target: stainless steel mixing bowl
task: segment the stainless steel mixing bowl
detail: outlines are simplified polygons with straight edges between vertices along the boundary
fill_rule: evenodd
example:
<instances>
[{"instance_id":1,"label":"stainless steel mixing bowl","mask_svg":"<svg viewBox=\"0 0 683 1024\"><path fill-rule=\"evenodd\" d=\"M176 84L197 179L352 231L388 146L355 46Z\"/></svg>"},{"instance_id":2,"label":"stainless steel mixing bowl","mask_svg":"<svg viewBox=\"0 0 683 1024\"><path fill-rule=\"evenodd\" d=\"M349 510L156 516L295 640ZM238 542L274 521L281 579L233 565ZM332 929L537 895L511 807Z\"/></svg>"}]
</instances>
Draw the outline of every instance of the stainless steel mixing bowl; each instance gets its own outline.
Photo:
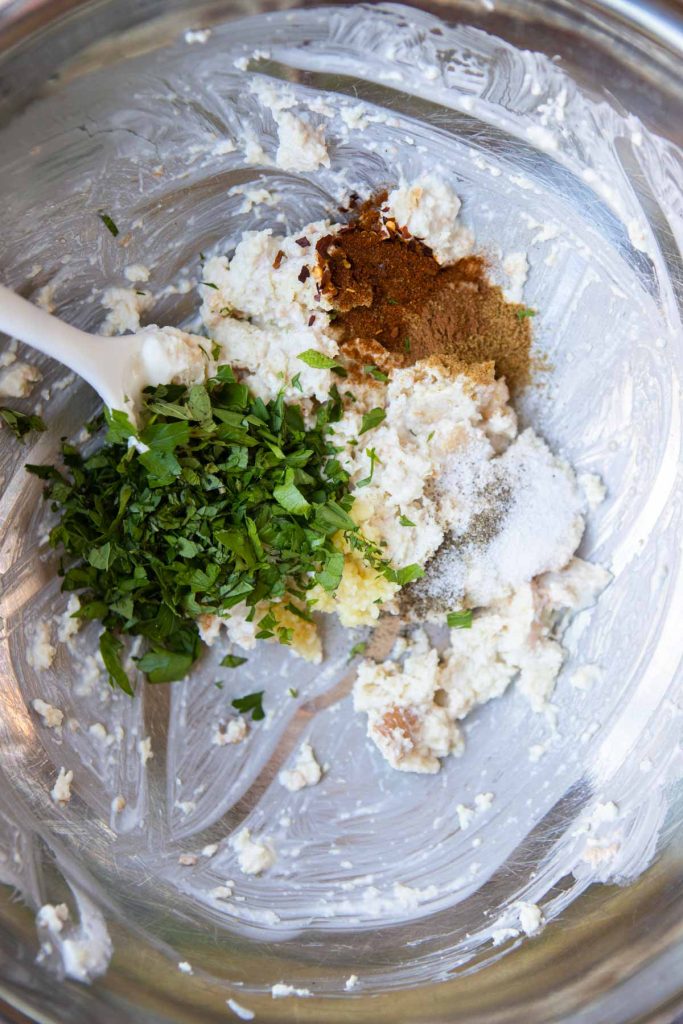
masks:
<instances>
[{"instance_id":1,"label":"stainless steel mixing bowl","mask_svg":"<svg viewBox=\"0 0 683 1024\"><path fill-rule=\"evenodd\" d=\"M665 1024L683 1017L683 787L673 780L668 787L668 809L649 868L627 886L594 884L568 905L539 939L518 943L502 956L480 953L441 965L441 981L403 987L391 980L427 936L421 921L379 929L349 929L348 935L319 931L282 941L231 937L194 915L188 905L177 905L172 890L116 877L107 858L112 834L75 817L68 826L29 803L21 781L49 777L49 763L28 718L16 680L22 655L12 648L22 608L49 578L49 566L21 541L38 530L38 489L21 499L26 454L0 434L0 474L4 493L0 535L4 628L0 667L4 695L0 819L3 878L15 878L30 901L60 889L60 874L79 871L79 848L94 874L101 860L100 893L115 951L109 971L89 988L71 981L60 983L35 959L38 948L33 909L14 897L11 884L0 889L0 991L7 1020L109 1024L217 1022L232 1019L225 1001L232 996L255 1010L258 1021L351 1021L484 1024L561 1021L574 1024ZM197 4L178 0L7 0L0 2L0 193L0 277L27 292L49 280L21 263L22 218L51 215L50 191L38 194L31 175L18 175L26 121L41 103L49 101L52 121L44 124L44 139L30 141L42 163L41 178L61 187L60 209L78 209L83 194L67 195L73 161L88 161L88 144L99 131L136 135L124 109L107 124L92 119L98 74L160 51L190 27L213 26L249 15L290 8L284 1ZM634 3L623 0L446 0L414 6L450 23L465 22L526 49L560 57L561 66L596 100L604 96L617 111L633 113L654 133L679 145L683 140L683 22L679 3ZM102 312L88 300L119 266L88 234L55 239L53 274L62 258L76 260L79 270L57 310L94 328ZM173 248L196 208L217 201L217 186L208 176L176 191L173 208L148 209L156 251L166 260L169 279L193 259L193 246ZM506 898L511 877L532 865L582 797L578 786L562 795L486 887L486 907ZM683 297L679 238L640 176L633 174L632 185L658 241L674 299ZM323 999L275 1001L250 989L299 973L318 983ZM96 406L92 394L74 384L59 405L53 432L69 433ZM485 907L475 896L440 918L440 928L465 936ZM666 588L680 573L679 552L672 552L669 583L639 604L636 615L656 619L674 599ZM147 724L161 747L168 707L168 692L152 695ZM360 966L376 983L347 995L327 982ZM655 463L680 459L680 428L672 420L666 437L651 455ZM62 122L82 118L82 149L52 147ZM165 299L164 316L177 323L190 312L191 300L177 293ZM681 678L679 638L669 644L666 671ZM178 958L202 963L194 977L178 974ZM551 894L560 903L571 882L560 877ZM349 81L331 75L325 87L349 91ZM222 237L218 220L203 236L207 245ZM23 845L21 827L30 812L31 846ZM50 386L62 375L56 367L43 366ZM426 113L417 101L403 110L418 119ZM680 481L667 500L675 510L681 498ZM670 366L683 366L680 336ZM486 138L492 152L506 143L493 133ZM430 110L435 124L449 129L443 112ZM476 134L479 127L463 120L454 129ZM162 787L151 790L151 806L164 798ZM367 98L385 103L388 94L368 91ZM109 169L114 179L120 172L114 151ZM48 457L40 441L31 459ZM109 181L101 180L103 203L108 200ZM642 377L638 385L646 393L652 378ZM268 21L260 29L267 48Z\"/></svg>"}]
</instances>

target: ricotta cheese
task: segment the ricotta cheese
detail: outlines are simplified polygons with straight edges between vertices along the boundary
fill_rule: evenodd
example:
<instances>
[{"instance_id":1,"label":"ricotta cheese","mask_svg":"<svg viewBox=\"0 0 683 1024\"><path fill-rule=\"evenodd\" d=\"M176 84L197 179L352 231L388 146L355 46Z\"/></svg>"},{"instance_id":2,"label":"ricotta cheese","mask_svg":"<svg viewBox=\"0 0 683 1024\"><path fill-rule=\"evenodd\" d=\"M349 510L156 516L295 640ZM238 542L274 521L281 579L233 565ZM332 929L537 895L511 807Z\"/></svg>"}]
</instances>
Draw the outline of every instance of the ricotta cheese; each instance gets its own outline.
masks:
<instances>
[{"instance_id":1,"label":"ricotta cheese","mask_svg":"<svg viewBox=\"0 0 683 1024\"><path fill-rule=\"evenodd\" d=\"M38 368L22 362L13 361L11 365L4 369L0 370L0 398L22 398L30 395L35 384L42 379L42 375Z\"/></svg>"},{"instance_id":2,"label":"ricotta cheese","mask_svg":"<svg viewBox=\"0 0 683 1024\"><path fill-rule=\"evenodd\" d=\"M51 729L57 729L61 728L65 714L58 708L50 704L39 698L32 700L32 706L35 712L41 717L43 725Z\"/></svg>"},{"instance_id":3,"label":"ricotta cheese","mask_svg":"<svg viewBox=\"0 0 683 1024\"><path fill-rule=\"evenodd\" d=\"M257 875L271 867L275 862L276 858L274 850L268 840L253 840L249 828L243 828L231 841L231 845L238 855L238 864L243 874Z\"/></svg>"},{"instance_id":4,"label":"ricotta cheese","mask_svg":"<svg viewBox=\"0 0 683 1024\"><path fill-rule=\"evenodd\" d=\"M71 786L73 779L73 770L67 771L63 766L59 771L56 781L51 791L51 797L54 802L62 806L66 806L70 802L71 796Z\"/></svg>"},{"instance_id":5,"label":"ricotta cheese","mask_svg":"<svg viewBox=\"0 0 683 1024\"><path fill-rule=\"evenodd\" d=\"M309 743L303 743L300 748L294 766L290 769L285 769L280 772L278 777L281 784L292 793L307 787L315 785L319 782L322 776L322 770Z\"/></svg>"}]
</instances>

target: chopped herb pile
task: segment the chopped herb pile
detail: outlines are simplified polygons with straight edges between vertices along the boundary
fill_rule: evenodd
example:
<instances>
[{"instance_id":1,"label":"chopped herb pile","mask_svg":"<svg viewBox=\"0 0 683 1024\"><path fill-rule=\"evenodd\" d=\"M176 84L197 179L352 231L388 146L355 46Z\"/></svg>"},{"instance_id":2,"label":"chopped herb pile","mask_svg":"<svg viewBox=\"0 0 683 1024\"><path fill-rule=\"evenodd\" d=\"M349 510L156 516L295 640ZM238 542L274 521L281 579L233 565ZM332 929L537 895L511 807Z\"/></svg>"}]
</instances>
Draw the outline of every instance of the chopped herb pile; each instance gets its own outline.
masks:
<instances>
[{"instance_id":1,"label":"chopped herb pile","mask_svg":"<svg viewBox=\"0 0 683 1024\"><path fill-rule=\"evenodd\" d=\"M299 405L285 405L282 395L266 404L251 394L226 365L204 386L165 385L145 389L139 450L128 444L135 431L124 412L106 413L108 429L103 447L85 459L71 444L62 443L63 473L54 467L28 466L28 470L46 481L46 495L61 518L50 534L50 543L70 556L62 571L64 591L81 591L80 618L100 620L105 628L99 646L112 683L131 693L131 686L122 663L122 634L143 635L150 646L137 665L152 684L182 679L202 652L196 620L202 613L228 614L232 607L244 601L257 621L257 636L291 643L291 631L279 625L271 605L290 594L297 602L286 606L309 619L308 591L317 584L333 593L341 579L345 558L332 539L341 530L348 544L379 572L401 585L423 574L418 565L393 571L378 548L364 538L348 513L353 503L348 476L336 456L330 429L342 416L342 403L336 387L317 411L314 427L306 428ZM227 656L225 667L235 666L239 659Z\"/></svg>"}]
</instances>

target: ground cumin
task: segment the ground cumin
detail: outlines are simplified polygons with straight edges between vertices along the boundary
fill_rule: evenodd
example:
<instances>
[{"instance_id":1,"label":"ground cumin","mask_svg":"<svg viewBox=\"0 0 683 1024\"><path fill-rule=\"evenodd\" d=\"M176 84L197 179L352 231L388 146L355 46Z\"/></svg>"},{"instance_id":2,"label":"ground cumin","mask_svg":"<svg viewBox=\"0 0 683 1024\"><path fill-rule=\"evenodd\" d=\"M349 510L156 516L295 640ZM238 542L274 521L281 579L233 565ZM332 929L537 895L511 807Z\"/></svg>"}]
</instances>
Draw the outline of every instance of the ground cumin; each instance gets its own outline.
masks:
<instances>
[{"instance_id":1,"label":"ground cumin","mask_svg":"<svg viewBox=\"0 0 683 1024\"><path fill-rule=\"evenodd\" d=\"M449 356L468 364L495 361L496 376L504 376L514 392L529 382L531 333L524 306L506 302L500 288L488 282L486 261L480 256L469 256L448 267L439 266L430 249L390 218L382 207L388 195L383 193L357 208L350 222L338 234L322 237L317 244L319 285L337 313L334 321L344 353L359 367L370 362L387 370L392 364L406 365L431 356Z\"/></svg>"}]
</instances>

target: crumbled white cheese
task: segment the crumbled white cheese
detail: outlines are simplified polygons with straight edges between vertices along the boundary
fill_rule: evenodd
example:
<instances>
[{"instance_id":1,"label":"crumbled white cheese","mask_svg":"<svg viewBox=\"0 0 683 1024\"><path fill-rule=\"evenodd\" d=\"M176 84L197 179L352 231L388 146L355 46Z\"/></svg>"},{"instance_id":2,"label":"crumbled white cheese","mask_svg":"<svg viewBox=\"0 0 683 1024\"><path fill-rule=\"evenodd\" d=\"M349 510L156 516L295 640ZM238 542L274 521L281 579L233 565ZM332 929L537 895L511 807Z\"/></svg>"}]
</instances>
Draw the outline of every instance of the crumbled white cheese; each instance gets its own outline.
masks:
<instances>
[{"instance_id":1,"label":"crumbled white cheese","mask_svg":"<svg viewBox=\"0 0 683 1024\"><path fill-rule=\"evenodd\" d=\"M314 171L322 166L330 167L330 160L326 144L324 128L320 126L314 126L305 118L287 111L283 111L275 115L278 128L279 145L276 154L276 165L283 170Z\"/></svg>"},{"instance_id":2,"label":"crumbled white cheese","mask_svg":"<svg viewBox=\"0 0 683 1024\"><path fill-rule=\"evenodd\" d=\"M230 899L233 895L234 888L232 884L227 884L214 887L209 894L212 898L220 900Z\"/></svg>"},{"instance_id":3,"label":"crumbled white cheese","mask_svg":"<svg viewBox=\"0 0 683 1024\"><path fill-rule=\"evenodd\" d=\"M35 698L31 703L34 710L41 717L43 725L51 729L59 729L62 725L64 717L64 713L58 708L50 704L39 698Z\"/></svg>"},{"instance_id":4,"label":"crumbled white cheese","mask_svg":"<svg viewBox=\"0 0 683 1024\"><path fill-rule=\"evenodd\" d=\"M308 988L300 988L284 983L278 983L273 985L271 991L273 999L291 997L291 996L302 997L310 997L312 994Z\"/></svg>"},{"instance_id":5,"label":"crumbled white cheese","mask_svg":"<svg viewBox=\"0 0 683 1024\"><path fill-rule=\"evenodd\" d=\"M238 863L241 871L245 874L251 874L258 875L272 866L275 862L276 857L272 846L268 840L263 841L251 839L251 831L247 828L243 828L231 841L231 845L238 855Z\"/></svg>"},{"instance_id":6,"label":"crumbled white cheese","mask_svg":"<svg viewBox=\"0 0 683 1024\"><path fill-rule=\"evenodd\" d=\"M354 989L357 985L359 980L358 975L352 973L346 981L344 986L346 991L350 991Z\"/></svg>"},{"instance_id":7,"label":"crumbled white cheese","mask_svg":"<svg viewBox=\"0 0 683 1024\"><path fill-rule=\"evenodd\" d=\"M57 637L59 642L67 644L69 646L72 639L79 631L81 624L81 619L74 617L80 608L80 601L77 595L72 593L69 597L66 609L63 614L59 617L57 627Z\"/></svg>"},{"instance_id":8,"label":"crumbled white cheese","mask_svg":"<svg viewBox=\"0 0 683 1024\"><path fill-rule=\"evenodd\" d=\"M32 641L27 653L27 659L32 667L38 670L46 670L51 666L56 653L56 649L51 643L51 633L49 621L41 621L36 625L33 636Z\"/></svg>"},{"instance_id":9,"label":"crumbled white cheese","mask_svg":"<svg viewBox=\"0 0 683 1024\"><path fill-rule=\"evenodd\" d=\"M114 815L119 814L124 810L127 805L127 802L124 796L120 794L113 798L111 805L111 810Z\"/></svg>"},{"instance_id":10,"label":"crumbled white cheese","mask_svg":"<svg viewBox=\"0 0 683 1024\"><path fill-rule=\"evenodd\" d=\"M520 901L516 905L522 930L529 936L536 934L541 930L544 922L542 911L536 904Z\"/></svg>"},{"instance_id":11,"label":"crumbled white cheese","mask_svg":"<svg viewBox=\"0 0 683 1024\"><path fill-rule=\"evenodd\" d=\"M322 776L322 770L309 743L303 743L300 749L293 768L281 770L278 777L281 784L287 789L292 792L317 784Z\"/></svg>"},{"instance_id":12,"label":"crumbled white cheese","mask_svg":"<svg viewBox=\"0 0 683 1024\"><path fill-rule=\"evenodd\" d=\"M461 205L460 199L450 186L433 174L421 176L414 184L403 184L389 194L387 205L390 215L394 217L399 227L407 227L411 234L420 239L432 250L437 261L443 265L453 263L469 254L473 246L473 236L470 230L462 226L457 220Z\"/></svg>"},{"instance_id":13,"label":"crumbled white cheese","mask_svg":"<svg viewBox=\"0 0 683 1024\"><path fill-rule=\"evenodd\" d=\"M194 30L189 29L184 32L184 40L188 45L197 44L205 44L208 40L211 34L211 29L207 28Z\"/></svg>"},{"instance_id":14,"label":"crumbled white cheese","mask_svg":"<svg viewBox=\"0 0 683 1024\"><path fill-rule=\"evenodd\" d=\"M148 267L142 264L130 264L124 270L124 276L131 282L136 283L141 282L145 283L149 280L151 272Z\"/></svg>"},{"instance_id":15,"label":"crumbled white cheese","mask_svg":"<svg viewBox=\"0 0 683 1024\"><path fill-rule=\"evenodd\" d=\"M236 744L242 742L246 737L248 733L248 726L245 718L241 716L231 718L227 723L222 722L215 728L212 739L212 745L222 746Z\"/></svg>"},{"instance_id":16,"label":"crumbled white cheese","mask_svg":"<svg viewBox=\"0 0 683 1024\"><path fill-rule=\"evenodd\" d=\"M128 332L134 333L140 329L140 321L141 315L151 309L154 304L154 298L149 291L143 291L130 288L113 287L105 290L102 296L102 305L109 310L99 332L107 337Z\"/></svg>"},{"instance_id":17,"label":"crumbled white cheese","mask_svg":"<svg viewBox=\"0 0 683 1024\"><path fill-rule=\"evenodd\" d=\"M354 709L368 714L367 732L392 767L402 771L433 773L440 769L440 758L462 750L463 744L460 732L452 716L435 700L439 689L437 652L429 646L428 638L423 631L418 631L414 637L403 665L390 661L379 664L366 660L360 663L353 694Z\"/></svg>"},{"instance_id":18,"label":"crumbled white cheese","mask_svg":"<svg viewBox=\"0 0 683 1024\"><path fill-rule=\"evenodd\" d=\"M592 664L588 664L580 667L575 670L570 677L570 682L573 687L580 690L588 690L601 681L603 674L602 670L599 665Z\"/></svg>"},{"instance_id":19,"label":"crumbled white cheese","mask_svg":"<svg viewBox=\"0 0 683 1024\"><path fill-rule=\"evenodd\" d=\"M133 372L140 380L136 382L139 390L144 386L168 383L189 385L201 383L215 371L215 365L211 356L211 342L206 338L188 333L172 327L157 327L151 326L140 332L141 348Z\"/></svg>"},{"instance_id":20,"label":"crumbled white cheese","mask_svg":"<svg viewBox=\"0 0 683 1024\"><path fill-rule=\"evenodd\" d=\"M51 797L54 802L60 805L64 806L68 804L71 798L71 786L73 779L73 770L66 771L63 766L59 771L57 779L51 791Z\"/></svg>"},{"instance_id":21,"label":"crumbled white cheese","mask_svg":"<svg viewBox=\"0 0 683 1024\"><path fill-rule=\"evenodd\" d=\"M151 746L151 737L147 737L137 742L137 749L143 768L154 755Z\"/></svg>"},{"instance_id":22,"label":"crumbled white cheese","mask_svg":"<svg viewBox=\"0 0 683 1024\"><path fill-rule=\"evenodd\" d=\"M178 962L178 968L181 972L185 974L192 975L193 973L193 969L190 963L186 961Z\"/></svg>"},{"instance_id":23,"label":"crumbled white cheese","mask_svg":"<svg viewBox=\"0 0 683 1024\"><path fill-rule=\"evenodd\" d=\"M519 303L523 302L524 287L528 275L529 265L526 253L519 251L508 254L503 261L503 270L507 279L507 284L503 291L504 296L508 302Z\"/></svg>"},{"instance_id":24,"label":"crumbled white cheese","mask_svg":"<svg viewBox=\"0 0 683 1024\"><path fill-rule=\"evenodd\" d=\"M585 472L577 475L578 482L584 493L589 509L593 510L599 506L605 499L607 494L607 490L606 486L598 474Z\"/></svg>"},{"instance_id":25,"label":"crumbled white cheese","mask_svg":"<svg viewBox=\"0 0 683 1024\"><path fill-rule=\"evenodd\" d=\"M42 375L38 368L22 362L13 361L12 365L0 371L0 397L22 398L30 395L34 385L42 379Z\"/></svg>"},{"instance_id":26,"label":"crumbled white cheese","mask_svg":"<svg viewBox=\"0 0 683 1024\"><path fill-rule=\"evenodd\" d=\"M178 858L178 863L182 866L191 867L196 865L198 861L198 857L193 854L181 854Z\"/></svg>"},{"instance_id":27,"label":"crumbled white cheese","mask_svg":"<svg viewBox=\"0 0 683 1024\"><path fill-rule=\"evenodd\" d=\"M176 800L174 806L179 809L184 816L186 816L192 813L196 810L196 802L191 800L187 801L182 801Z\"/></svg>"},{"instance_id":28,"label":"crumbled white cheese","mask_svg":"<svg viewBox=\"0 0 683 1024\"><path fill-rule=\"evenodd\" d=\"M40 927L45 928L54 933L60 933L63 929L64 925L69 921L70 913L67 905L63 903L58 905L44 904L38 911L36 915L36 924Z\"/></svg>"},{"instance_id":29,"label":"crumbled white cheese","mask_svg":"<svg viewBox=\"0 0 683 1024\"><path fill-rule=\"evenodd\" d=\"M213 857L219 848L217 843L212 843L204 846L201 851L201 855L208 858Z\"/></svg>"}]
</instances>

